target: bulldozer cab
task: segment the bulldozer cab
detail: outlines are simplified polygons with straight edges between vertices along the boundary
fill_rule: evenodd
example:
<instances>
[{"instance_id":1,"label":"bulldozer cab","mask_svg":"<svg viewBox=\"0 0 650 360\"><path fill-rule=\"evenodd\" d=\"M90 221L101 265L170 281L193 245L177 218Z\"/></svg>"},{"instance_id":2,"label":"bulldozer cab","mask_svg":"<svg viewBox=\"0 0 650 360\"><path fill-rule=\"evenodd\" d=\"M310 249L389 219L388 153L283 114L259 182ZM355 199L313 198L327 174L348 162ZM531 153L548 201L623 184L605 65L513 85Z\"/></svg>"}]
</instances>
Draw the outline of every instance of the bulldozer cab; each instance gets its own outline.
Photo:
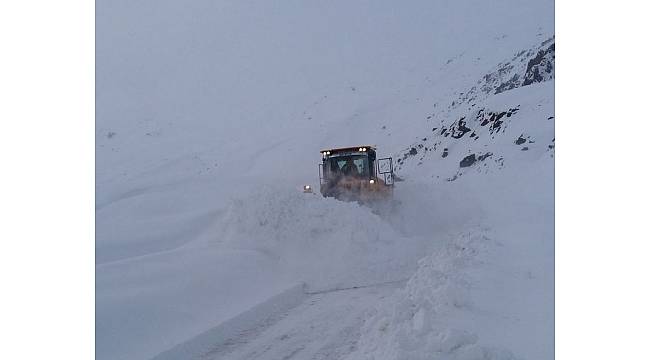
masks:
<instances>
[{"instance_id":1,"label":"bulldozer cab","mask_svg":"<svg viewBox=\"0 0 650 360\"><path fill-rule=\"evenodd\" d=\"M346 156L339 156L328 158L329 165L328 167L333 175L341 174L341 175L359 178L370 177L369 167L371 162L368 156L362 155L350 155Z\"/></svg>"},{"instance_id":2,"label":"bulldozer cab","mask_svg":"<svg viewBox=\"0 0 650 360\"><path fill-rule=\"evenodd\" d=\"M365 146L321 150L322 161L319 165L320 190L323 196L347 200L369 200L385 198L392 195L393 177L393 169L392 158L377 158L376 149L372 146Z\"/></svg>"}]
</instances>

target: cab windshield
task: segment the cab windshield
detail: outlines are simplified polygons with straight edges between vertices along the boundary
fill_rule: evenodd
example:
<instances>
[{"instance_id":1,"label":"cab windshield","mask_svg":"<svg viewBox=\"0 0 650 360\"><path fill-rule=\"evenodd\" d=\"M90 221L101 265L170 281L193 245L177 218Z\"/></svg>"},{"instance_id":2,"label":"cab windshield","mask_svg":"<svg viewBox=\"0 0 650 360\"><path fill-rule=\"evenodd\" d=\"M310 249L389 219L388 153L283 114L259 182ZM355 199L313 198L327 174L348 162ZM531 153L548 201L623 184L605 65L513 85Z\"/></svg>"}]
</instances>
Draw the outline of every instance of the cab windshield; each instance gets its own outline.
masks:
<instances>
[{"instance_id":1,"label":"cab windshield","mask_svg":"<svg viewBox=\"0 0 650 360\"><path fill-rule=\"evenodd\" d=\"M369 177L368 157L365 155L350 155L348 156L344 156L330 157L329 162L330 170L334 176L339 176L341 175L361 178L365 178Z\"/></svg>"}]
</instances>

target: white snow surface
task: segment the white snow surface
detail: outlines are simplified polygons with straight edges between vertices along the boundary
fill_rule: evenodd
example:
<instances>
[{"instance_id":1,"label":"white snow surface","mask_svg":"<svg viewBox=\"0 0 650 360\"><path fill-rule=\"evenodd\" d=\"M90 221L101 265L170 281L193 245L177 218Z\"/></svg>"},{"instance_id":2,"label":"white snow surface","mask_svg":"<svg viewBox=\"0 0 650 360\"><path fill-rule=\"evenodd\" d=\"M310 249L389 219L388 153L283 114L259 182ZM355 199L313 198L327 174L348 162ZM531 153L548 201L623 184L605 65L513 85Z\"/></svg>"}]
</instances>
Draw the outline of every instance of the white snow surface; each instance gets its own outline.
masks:
<instances>
[{"instance_id":1,"label":"white snow surface","mask_svg":"<svg viewBox=\"0 0 650 360\"><path fill-rule=\"evenodd\" d=\"M553 359L554 179L554 69L545 70L554 57L553 2L528 0L371 2L263 1L97 1L96 237L96 355L98 359L480 359ZM320 148L376 143L381 155L393 156L397 164L396 204L377 209L301 193L303 183L317 187ZM524 75L541 50L540 80L524 86Z\"/></svg>"},{"instance_id":2,"label":"white snow surface","mask_svg":"<svg viewBox=\"0 0 650 360\"><path fill-rule=\"evenodd\" d=\"M364 325L358 348L348 359L544 359L553 358L553 253L553 180L552 159L542 159L538 162L519 169L508 176L517 177L506 190L498 186L503 180L502 174L484 176L482 184L469 190L470 195L456 198L457 201L470 200L479 211L467 215L473 219L457 233L446 233L447 239L440 239L445 245L419 261L417 271L410 278L404 288L397 291L388 303L377 309ZM457 190L468 191L458 184ZM494 202L499 203L498 210L494 206Z\"/></svg>"}]
</instances>

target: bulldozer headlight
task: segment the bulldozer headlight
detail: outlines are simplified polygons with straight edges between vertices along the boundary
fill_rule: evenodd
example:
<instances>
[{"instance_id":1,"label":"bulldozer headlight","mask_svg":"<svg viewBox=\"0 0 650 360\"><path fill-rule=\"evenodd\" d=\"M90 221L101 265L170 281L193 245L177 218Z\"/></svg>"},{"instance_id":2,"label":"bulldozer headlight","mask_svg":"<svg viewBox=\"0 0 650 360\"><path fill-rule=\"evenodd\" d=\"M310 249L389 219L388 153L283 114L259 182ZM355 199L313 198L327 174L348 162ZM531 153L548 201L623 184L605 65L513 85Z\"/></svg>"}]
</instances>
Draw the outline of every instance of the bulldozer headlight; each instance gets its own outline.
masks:
<instances>
[{"instance_id":1,"label":"bulldozer headlight","mask_svg":"<svg viewBox=\"0 0 650 360\"><path fill-rule=\"evenodd\" d=\"M311 188L311 186L309 185L304 185L303 189L306 190L310 190Z\"/></svg>"},{"instance_id":2,"label":"bulldozer headlight","mask_svg":"<svg viewBox=\"0 0 650 360\"><path fill-rule=\"evenodd\" d=\"M375 182L375 180L374 179L370 179L369 182L370 184L374 184Z\"/></svg>"}]
</instances>

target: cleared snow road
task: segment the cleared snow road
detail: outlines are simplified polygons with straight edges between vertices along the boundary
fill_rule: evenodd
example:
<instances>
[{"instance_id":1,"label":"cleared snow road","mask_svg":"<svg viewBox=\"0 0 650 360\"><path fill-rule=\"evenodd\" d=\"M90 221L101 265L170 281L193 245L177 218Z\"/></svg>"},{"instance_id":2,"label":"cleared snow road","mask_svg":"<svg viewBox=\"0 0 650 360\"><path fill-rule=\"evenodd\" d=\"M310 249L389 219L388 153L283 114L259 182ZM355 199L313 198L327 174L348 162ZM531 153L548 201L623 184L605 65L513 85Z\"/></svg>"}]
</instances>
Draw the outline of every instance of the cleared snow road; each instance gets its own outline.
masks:
<instances>
[{"instance_id":1,"label":"cleared snow road","mask_svg":"<svg viewBox=\"0 0 650 360\"><path fill-rule=\"evenodd\" d=\"M300 288L300 293L290 293L261 305L264 309L255 308L233 320L224 329L238 328L236 332L225 336L219 329L213 329L156 357L156 360L180 358L191 359L275 360L328 359L339 359L356 349L356 344L360 336L360 329L369 312L382 304L403 282L392 282L373 286L311 293ZM247 316L250 323L246 326L240 326Z\"/></svg>"}]
</instances>

